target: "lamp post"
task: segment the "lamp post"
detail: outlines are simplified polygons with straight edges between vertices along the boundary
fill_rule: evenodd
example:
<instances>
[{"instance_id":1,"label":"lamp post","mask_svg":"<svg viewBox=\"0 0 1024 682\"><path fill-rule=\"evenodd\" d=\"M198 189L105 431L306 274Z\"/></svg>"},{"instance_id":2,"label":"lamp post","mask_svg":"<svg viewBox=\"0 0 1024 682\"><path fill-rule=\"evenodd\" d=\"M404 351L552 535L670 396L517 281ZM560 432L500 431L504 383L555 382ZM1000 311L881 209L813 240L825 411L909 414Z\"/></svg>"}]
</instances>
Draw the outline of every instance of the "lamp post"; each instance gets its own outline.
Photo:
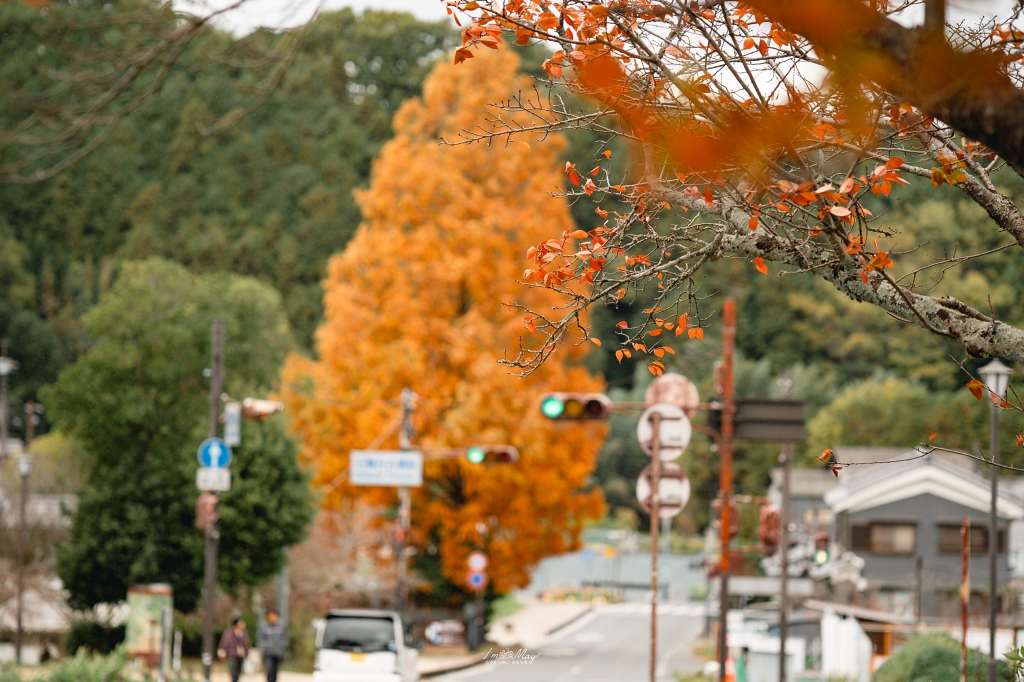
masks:
<instances>
[{"instance_id":1,"label":"lamp post","mask_svg":"<svg viewBox=\"0 0 1024 682\"><path fill-rule=\"evenodd\" d=\"M18 573L17 615L16 636L16 664L20 666L21 662L23 633L23 605L26 541L26 511L28 491L28 479L32 470L32 458L27 452L18 459L18 471L22 480L20 512L20 527Z\"/></svg>"},{"instance_id":2,"label":"lamp post","mask_svg":"<svg viewBox=\"0 0 1024 682\"><path fill-rule=\"evenodd\" d=\"M7 457L8 421L8 395L7 376L18 368L18 363L11 358L7 357L7 342L3 341L0 345L0 470L5 466Z\"/></svg>"},{"instance_id":3,"label":"lamp post","mask_svg":"<svg viewBox=\"0 0 1024 682\"><path fill-rule=\"evenodd\" d=\"M998 519L997 515L998 469L992 465L990 473L991 492L988 547L989 551L990 594L989 617L990 634L989 639L990 646L987 673L987 682L997 682L997 665L995 650L995 644L997 617L998 565ZM999 416L1000 410L999 404L1004 400L1012 370L996 358L978 370L986 387L990 393L991 428L990 439L991 461L993 465L998 463Z\"/></svg>"}]
</instances>

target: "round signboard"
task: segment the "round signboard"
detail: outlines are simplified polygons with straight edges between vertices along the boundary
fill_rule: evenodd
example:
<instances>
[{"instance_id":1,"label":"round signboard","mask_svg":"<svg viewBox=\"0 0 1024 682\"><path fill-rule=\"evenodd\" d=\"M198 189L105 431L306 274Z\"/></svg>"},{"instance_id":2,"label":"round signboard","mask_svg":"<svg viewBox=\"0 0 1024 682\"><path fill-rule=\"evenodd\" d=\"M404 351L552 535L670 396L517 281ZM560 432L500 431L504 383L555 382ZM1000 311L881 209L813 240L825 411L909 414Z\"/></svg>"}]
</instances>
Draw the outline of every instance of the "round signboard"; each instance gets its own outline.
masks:
<instances>
[{"instance_id":1,"label":"round signboard","mask_svg":"<svg viewBox=\"0 0 1024 682\"><path fill-rule=\"evenodd\" d=\"M486 573L475 571L471 571L467 577L467 583L470 589L478 591L484 589L489 581Z\"/></svg>"},{"instance_id":2,"label":"round signboard","mask_svg":"<svg viewBox=\"0 0 1024 682\"><path fill-rule=\"evenodd\" d=\"M487 555L480 551L474 551L469 554L467 560L467 564L471 572L483 572L488 567L489 561Z\"/></svg>"},{"instance_id":3,"label":"round signboard","mask_svg":"<svg viewBox=\"0 0 1024 682\"><path fill-rule=\"evenodd\" d=\"M209 468L222 468L226 467L230 464L232 457L231 449L221 438L208 438L200 444L197 453L197 457L201 466Z\"/></svg>"},{"instance_id":4,"label":"round signboard","mask_svg":"<svg viewBox=\"0 0 1024 682\"><path fill-rule=\"evenodd\" d=\"M692 418L695 414L699 404L699 396L696 386L687 378L677 373L666 373L652 381L645 392L645 404L649 406L660 403L668 403L682 408L688 417Z\"/></svg>"},{"instance_id":5,"label":"round signboard","mask_svg":"<svg viewBox=\"0 0 1024 682\"><path fill-rule=\"evenodd\" d=\"M659 479L659 518L671 518L680 513L687 503L690 495L690 484L688 478L679 465L672 463L662 463ZM642 508L649 513L651 512L652 477L651 464L643 469L638 479L636 487L637 498Z\"/></svg>"},{"instance_id":6,"label":"round signboard","mask_svg":"<svg viewBox=\"0 0 1024 682\"><path fill-rule=\"evenodd\" d=\"M650 455L653 451L653 425L650 416L656 413L661 415L659 426L659 438L660 444L659 455L661 460L670 461L679 457L687 447L692 435L692 427L683 409L677 406L665 403L659 403L648 408L641 417L637 426L637 438L642 448Z\"/></svg>"}]
</instances>

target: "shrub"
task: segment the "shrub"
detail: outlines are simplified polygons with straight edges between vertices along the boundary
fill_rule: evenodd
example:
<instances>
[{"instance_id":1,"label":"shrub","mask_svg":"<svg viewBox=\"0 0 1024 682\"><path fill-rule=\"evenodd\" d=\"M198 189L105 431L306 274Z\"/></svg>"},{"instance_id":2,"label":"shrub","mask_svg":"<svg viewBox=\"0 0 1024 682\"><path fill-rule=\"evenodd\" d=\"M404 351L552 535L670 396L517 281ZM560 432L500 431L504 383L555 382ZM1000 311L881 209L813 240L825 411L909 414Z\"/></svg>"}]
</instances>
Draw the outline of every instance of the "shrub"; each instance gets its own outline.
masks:
<instances>
[{"instance_id":1,"label":"shrub","mask_svg":"<svg viewBox=\"0 0 1024 682\"><path fill-rule=\"evenodd\" d=\"M101 654L111 654L125 639L125 625L109 627L93 620L81 619L73 622L65 636L64 645L65 651L70 655L74 656L81 649Z\"/></svg>"},{"instance_id":2,"label":"shrub","mask_svg":"<svg viewBox=\"0 0 1024 682\"><path fill-rule=\"evenodd\" d=\"M872 682L959 682L960 643L945 633L926 633L915 636L899 647L891 657L873 675ZM976 650L968 650L968 680L984 679L987 665L987 658ZM1012 680L1012 675L1006 661L999 660L999 680Z\"/></svg>"}]
</instances>

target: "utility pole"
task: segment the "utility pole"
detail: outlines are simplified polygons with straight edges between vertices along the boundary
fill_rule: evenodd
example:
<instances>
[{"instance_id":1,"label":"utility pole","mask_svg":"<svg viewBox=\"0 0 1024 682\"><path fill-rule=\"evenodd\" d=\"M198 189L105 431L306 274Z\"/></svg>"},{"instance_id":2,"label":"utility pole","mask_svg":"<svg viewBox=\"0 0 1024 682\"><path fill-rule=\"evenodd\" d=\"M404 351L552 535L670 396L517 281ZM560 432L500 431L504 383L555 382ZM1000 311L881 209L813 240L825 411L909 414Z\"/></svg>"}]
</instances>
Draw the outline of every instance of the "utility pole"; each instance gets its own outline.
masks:
<instances>
[{"instance_id":1,"label":"utility pole","mask_svg":"<svg viewBox=\"0 0 1024 682\"><path fill-rule=\"evenodd\" d=\"M788 560L789 538L788 531L791 500L791 471L793 455L792 442L782 442L780 460L783 466L782 499L780 514L780 566L781 570L780 585L780 605L779 628L780 639L779 678L780 682L786 682L787 678L786 663L786 643L788 631ZM787 375L782 378L783 397L787 399L792 397L793 378Z\"/></svg>"},{"instance_id":2,"label":"utility pole","mask_svg":"<svg viewBox=\"0 0 1024 682\"><path fill-rule=\"evenodd\" d=\"M916 591L915 600L915 619L917 623L921 622L923 614L923 556L918 555L916 559L915 574L915 587Z\"/></svg>"},{"instance_id":3,"label":"utility pole","mask_svg":"<svg viewBox=\"0 0 1024 682\"><path fill-rule=\"evenodd\" d=\"M971 518L967 515L962 521L960 533L961 539L961 582L959 593L961 604L961 645L960 668L960 682L967 682L967 642L968 616L970 593L970 579L969 575L970 559L970 546Z\"/></svg>"},{"instance_id":4,"label":"utility pole","mask_svg":"<svg viewBox=\"0 0 1024 682\"><path fill-rule=\"evenodd\" d=\"M22 658L23 626L23 606L26 552L28 481L32 467L30 451L34 428L35 404L28 401L25 406L26 418L26 431L24 451L18 463L18 468L22 483L21 490L19 536L17 609L16 618L16 665L20 665Z\"/></svg>"},{"instance_id":5,"label":"utility pole","mask_svg":"<svg viewBox=\"0 0 1024 682\"><path fill-rule=\"evenodd\" d=\"M662 417L659 412L653 411L649 417L652 429L651 450L652 463L651 468L651 497L650 526L651 558L650 588L651 594L650 643L649 682L656 682L658 578L659 529L660 517L660 478L661 468L660 451L661 447L660 438L660 425Z\"/></svg>"},{"instance_id":6,"label":"utility pole","mask_svg":"<svg viewBox=\"0 0 1024 682\"><path fill-rule=\"evenodd\" d=\"M718 646L719 660L719 678L721 682L726 681L728 592L728 580L730 568L730 561L732 477L732 442L735 407L733 394L734 374L733 362L734 358L736 329L736 304L734 299L726 298L723 303L722 318L723 324L722 392L723 396L721 435L719 454L721 459L720 482L721 507L720 518L720 537L721 553L720 557L719 640Z\"/></svg>"},{"instance_id":7,"label":"utility pole","mask_svg":"<svg viewBox=\"0 0 1024 682\"><path fill-rule=\"evenodd\" d=\"M398 612L405 612L407 598L407 560L405 551L411 516L411 495L410 490L407 486L399 487L399 525L397 549L397 586L396 603ZM402 426L399 434L400 438L400 450L409 452L412 448L413 427L412 416L415 409L417 395L407 387L402 390L401 398L402 408Z\"/></svg>"},{"instance_id":8,"label":"utility pole","mask_svg":"<svg viewBox=\"0 0 1024 682\"><path fill-rule=\"evenodd\" d=\"M209 682L214 658L214 615L216 598L217 540L219 536L216 522L217 518L215 510L206 528L205 539L204 586L205 596L202 662L203 670L203 681ZM209 437L214 438L218 437L221 396L223 391L224 373L223 363L224 329L223 318L215 317L212 325L211 368L209 398Z\"/></svg>"}]
</instances>

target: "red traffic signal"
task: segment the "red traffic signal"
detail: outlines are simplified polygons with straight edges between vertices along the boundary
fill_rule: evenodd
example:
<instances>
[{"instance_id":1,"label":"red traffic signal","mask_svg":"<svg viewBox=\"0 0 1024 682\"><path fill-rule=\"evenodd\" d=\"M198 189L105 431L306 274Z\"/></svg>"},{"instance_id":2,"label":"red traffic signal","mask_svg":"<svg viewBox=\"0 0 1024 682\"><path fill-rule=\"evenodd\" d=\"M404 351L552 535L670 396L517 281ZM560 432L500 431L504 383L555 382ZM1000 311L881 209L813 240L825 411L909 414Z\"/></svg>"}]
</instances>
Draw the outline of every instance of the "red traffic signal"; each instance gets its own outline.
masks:
<instances>
[{"instance_id":1,"label":"red traffic signal","mask_svg":"<svg viewBox=\"0 0 1024 682\"><path fill-rule=\"evenodd\" d=\"M242 412L245 417L249 419L255 419L263 421L270 415L284 410L285 406L282 402L251 398L245 398L242 402Z\"/></svg>"},{"instance_id":2,"label":"red traffic signal","mask_svg":"<svg viewBox=\"0 0 1024 682\"><path fill-rule=\"evenodd\" d=\"M212 531L218 519L217 508L219 503L219 499L217 495L207 491L203 491L199 496L196 503L196 527L203 531L205 535L209 535Z\"/></svg>"},{"instance_id":3,"label":"red traffic signal","mask_svg":"<svg viewBox=\"0 0 1024 682\"><path fill-rule=\"evenodd\" d=\"M519 461L519 452L514 446L508 445L475 445L466 449L466 459L473 464L511 464Z\"/></svg>"},{"instance_id":4,"label":"red traffic signal","mask_svg":"<svg viewBox=\"0 0 1024 682\"><path fill-rule=\"evenodd\" d=\"M612 402L604 394L596 393L549 393L542 397L540 408L543 415L549 419L566 420L605 420L611 415Z\"/></svg>"}]
</instances>

